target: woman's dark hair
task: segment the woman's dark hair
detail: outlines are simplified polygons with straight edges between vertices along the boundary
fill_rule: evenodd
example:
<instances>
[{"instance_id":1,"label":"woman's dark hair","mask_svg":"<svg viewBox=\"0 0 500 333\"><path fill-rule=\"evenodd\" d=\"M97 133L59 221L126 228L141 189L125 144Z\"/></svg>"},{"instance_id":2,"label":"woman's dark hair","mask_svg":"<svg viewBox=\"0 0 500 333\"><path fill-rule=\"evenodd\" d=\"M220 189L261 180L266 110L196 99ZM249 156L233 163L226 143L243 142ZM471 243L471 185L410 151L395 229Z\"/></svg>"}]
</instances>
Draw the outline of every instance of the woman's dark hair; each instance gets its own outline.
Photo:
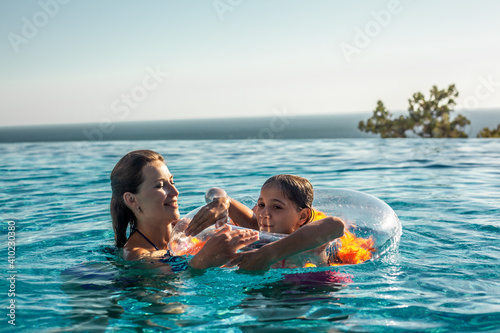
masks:
<instances>
[{"instance_id":1,"label":"woman's dark hair","mask_svg":"<svg viewBox=\"0 0 500 333\"><path fill-rule=\"evenodd\" d=\"M124 193L129 192L134 194L138 193L140 185L144 182L143 168L150 163L157 161L164 161L164 158L159 154L150 150L138 150L130 152L121 158L112 171L110 176L112 192L112 196L110 206L110 210L115 237L116 246L120 248L124 246L127 240L127 229L129 224L134 227L137 221L133 212L126 205L123 198Z\"/></svg>"},{"instance_id":2,"label":"woman's dark hair","mask_svg":"<svg viewBox=\"0 0 500 333\"><path fill-rule=\"evenodd\" d=\"M307 223L313 220L314 211L312 208L312 204L314 197L313 185L307 179L294 175L284 174L280 174L271 177L263 184L262 188L269 186L277 186L284 196L296 204L299 210L306 208L311 209L311 215L306 222Z\"/></svg>"}]
</instances>

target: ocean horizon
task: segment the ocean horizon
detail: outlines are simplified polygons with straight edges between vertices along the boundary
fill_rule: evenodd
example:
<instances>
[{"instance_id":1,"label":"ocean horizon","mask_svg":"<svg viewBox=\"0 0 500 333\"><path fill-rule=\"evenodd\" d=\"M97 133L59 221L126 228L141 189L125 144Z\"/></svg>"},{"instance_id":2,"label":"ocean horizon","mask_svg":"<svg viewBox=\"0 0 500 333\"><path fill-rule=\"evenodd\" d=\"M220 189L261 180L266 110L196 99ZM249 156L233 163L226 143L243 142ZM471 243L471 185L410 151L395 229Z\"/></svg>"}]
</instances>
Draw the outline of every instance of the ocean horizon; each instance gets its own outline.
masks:
<instances>
[{"instance_id":1,"label":"ocean horizon","mask_svg":"<svg viewBox=\"0 0 500 333\"><path fill-rule=\"evenodd\" d=\"M351 114L303 115L282 115L236 118L179 119L171 120L93 123L16 126L0 127L0 143L27 142L84 141L146 140L231 140L254 139L311 139L334 138L376 138L380 136L359 131L357 126L360 120L365 121L372 116L372 112ZM487 127L492 128L500 124L500 110L476 110L465 112L455 112L465 116L471 121L471 125L467 126L465 131L471 138L476 137L482 128Z\"/></svg>"}]
</instances>

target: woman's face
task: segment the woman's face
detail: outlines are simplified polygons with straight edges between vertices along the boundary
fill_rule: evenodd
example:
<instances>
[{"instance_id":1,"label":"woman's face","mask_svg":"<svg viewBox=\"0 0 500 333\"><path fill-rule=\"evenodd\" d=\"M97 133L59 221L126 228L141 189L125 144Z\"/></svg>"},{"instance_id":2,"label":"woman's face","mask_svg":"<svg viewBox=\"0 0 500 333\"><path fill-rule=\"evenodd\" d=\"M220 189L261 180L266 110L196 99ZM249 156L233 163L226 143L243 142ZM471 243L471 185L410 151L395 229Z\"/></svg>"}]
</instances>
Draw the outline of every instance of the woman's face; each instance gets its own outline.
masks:
<instances>
[{"instance_id":1,"label":"woman's face","mask_svg":"<svg viewBox=\"0 0 500 333\"><path fill-rule=\"evenodd\" d=\"M305 222L303 210L299 210L296 204L282 194L281 190L275 186L269 185L262 188L260 194L257 204L256 213L259 230L262 231L277 233L289 234L295 231Z\"/></svg>"},{"instance_id":2,"label":"woman's face","mask_svg":"<svg viewBox=\"0 0 500 333\"><path fill-rule=\"evenodd\" d=\"M170 223L180 218L177 201L179 192L174 185L173 177L165 164L160 161L155 161L145 166L142 171L143 172L144 182L140 185L138 193L135 196L141 210L134 212L139 220L156 220L160 223Z\"/></svg>"}]
</instances>

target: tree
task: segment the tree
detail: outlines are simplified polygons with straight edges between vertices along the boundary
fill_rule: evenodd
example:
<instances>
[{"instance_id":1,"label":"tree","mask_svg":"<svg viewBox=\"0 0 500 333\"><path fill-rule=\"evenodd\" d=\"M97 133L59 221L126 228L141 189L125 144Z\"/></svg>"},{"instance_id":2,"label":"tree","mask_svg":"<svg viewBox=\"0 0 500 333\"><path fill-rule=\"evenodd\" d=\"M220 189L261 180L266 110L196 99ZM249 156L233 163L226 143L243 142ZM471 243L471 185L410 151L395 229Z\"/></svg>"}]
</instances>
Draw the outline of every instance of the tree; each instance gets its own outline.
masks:
<instances>
[{"instance_id":1,"label":"tree","mask_svg":"<svg viewBox=\"0 0 500 333\"><path fill-rule=\"evenodd\" d=\"M427 100L424 95L419 92L415 93L409 101L409 112L408 116L401 116L392 120L392 115L385 107L382 101L377 101L377 105L372 117L365 122L360 121L358 125L359 130L377 134L381 134L381 138L405 138L411 134L425 138L466 138L468 137L463 128L471 122L465 117L461 115L457 115L452 121L450 115L456 103L454 99L459 95L454 84L452 84L446 89L440 90L434 85L430 91L430 96Z\"/></svg>"},{"instance_id":2,"label":"tree","mask_svg":"<svg viewBox=\"0 0 500 333\"><path fill-rule=\"evenodd\" d=\"M484 127L481 131L477 136L479 138L500 138L500 124L499 124L496 129L491 130L487 127Z\"/></svg>"},{"instance_id":3,"label":"tree","mask_svg":"<svg viewBox=\"0 0 500 333\"><path fill-rule=\"evenodd\" d=\"M362 121L359 122L358 127L361 131L376 133L380 133L382 138L406 138L406 120L401 115L399 118L392 120L392 115L385 107L382 101L377 101L377 106L373 113L373 116L367 120L366 124Z\"/></svg>"}]
</instances>

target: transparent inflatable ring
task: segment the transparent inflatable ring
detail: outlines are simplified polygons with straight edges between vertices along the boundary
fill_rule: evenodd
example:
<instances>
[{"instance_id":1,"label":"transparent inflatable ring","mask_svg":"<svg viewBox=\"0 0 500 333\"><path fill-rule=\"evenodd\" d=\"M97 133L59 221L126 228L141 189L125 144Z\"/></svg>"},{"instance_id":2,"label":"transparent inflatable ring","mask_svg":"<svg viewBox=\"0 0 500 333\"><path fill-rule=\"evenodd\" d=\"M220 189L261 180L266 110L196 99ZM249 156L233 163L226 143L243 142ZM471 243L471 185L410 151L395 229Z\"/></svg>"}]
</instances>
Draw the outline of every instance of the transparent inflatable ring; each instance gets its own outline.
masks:
<instances>
[{"instance_id":1,"label":"transparent inflatable ring","mask_svg":"<svg viewBox=\"0 0 500 333\"><path fill-rule=\"evenodd\" d=\"M326 260L312 260L318 258L307 258L307 256L317 256L318 252L310 251L305 253L304 267L355 264L378 258L390 249L397 247L402 233L401 224L396 214L390 206L381 200L371 195L357 191L345 189L315 189L313 208L316 212L316 220L325 216L335 216L341 218L345 223L346 227L344 236L322 247L326 253ZM173 229L168 249L175 255L194 255L200 250L208 239L214 234L218 227L228 221L218 221L216 226L212 226L193 237L186 236L184 232L190 221L203 206L190 212L180 219ZM259 240L242 250L254 249L287 236L283 234L270 233L260 231ZM218 197L224 197L228 195L221 189L213 188L206 192L205 199L207 203ZM245 229L237 226L232 225L236 229ZM307 265L311 262L315 263Z\"/></svg>"}]
</instances>

